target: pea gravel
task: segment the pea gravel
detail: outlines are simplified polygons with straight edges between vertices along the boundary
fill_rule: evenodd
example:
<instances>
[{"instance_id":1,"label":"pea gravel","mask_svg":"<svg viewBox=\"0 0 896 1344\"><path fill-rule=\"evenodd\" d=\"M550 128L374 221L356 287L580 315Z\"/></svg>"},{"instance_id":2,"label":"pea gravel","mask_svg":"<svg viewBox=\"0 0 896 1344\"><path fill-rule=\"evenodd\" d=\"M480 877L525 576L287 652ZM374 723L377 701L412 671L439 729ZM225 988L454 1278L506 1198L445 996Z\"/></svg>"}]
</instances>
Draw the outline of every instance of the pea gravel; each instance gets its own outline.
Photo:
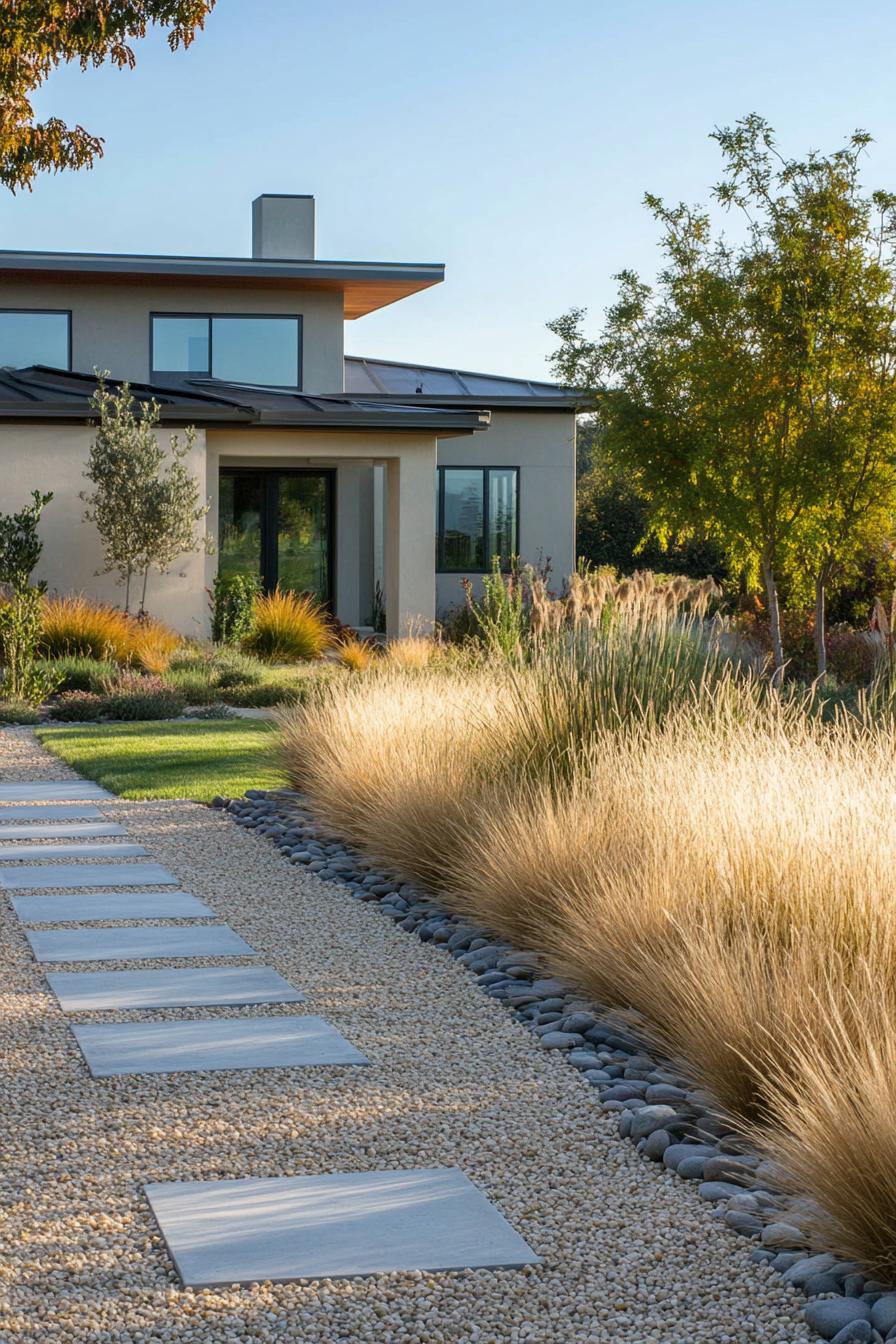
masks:
<instances>
[{"instance_id":1,"label":"pea gravel","mask_svg":"<svg viewBox=\"0 0 896 1344\"><path fill-rule=\"evenodd\" d=\"M110 801L101 807L282 973L309 996L306 1003L241 1009L191 1009L127 1014L127 1020L306 1012L324 1017L370 1058L366 1070L321 1069L89 1079L68 1023L115 1020L115 1014L62 1015L30 953L20 924L3 897L0 1026L2 1161L0 1200L7 1211L0 1253L0 1342L252 1341L517 1344L744 1344L811 1341L797 1294L776 1272L749 1260L749 1244L721 1228L689 1184L640 1158L579 1075L472 985L463 967L282 857L261 838L233 825L224 814L191 803ZM180 1288L141 1190L145 1182L459 1165L545 1261L522 1271L393 1274L371 1278L191 1292ZM0 732L1 780L70 779L73 773L42 749L27 729Z\"/></svg>"}]
</instances>

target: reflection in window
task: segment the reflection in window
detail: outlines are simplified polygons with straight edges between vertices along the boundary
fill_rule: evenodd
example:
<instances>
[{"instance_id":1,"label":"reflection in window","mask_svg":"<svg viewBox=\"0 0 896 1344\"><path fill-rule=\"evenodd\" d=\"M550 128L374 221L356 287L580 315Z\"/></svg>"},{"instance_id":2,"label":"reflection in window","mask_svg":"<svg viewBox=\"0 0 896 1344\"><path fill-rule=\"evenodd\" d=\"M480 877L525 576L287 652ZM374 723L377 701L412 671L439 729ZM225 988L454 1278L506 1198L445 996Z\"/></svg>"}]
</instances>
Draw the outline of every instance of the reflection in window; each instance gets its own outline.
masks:
<instances>
[{"instance_id":1,"label":"reflection in window","mask_svg":"<svg viewBox=\"0 0 896 1344\"><path fill-rule=\"evenodd\" d=\"M235 317L213 317L212 322L212 376L223 380L261 384L269 386L299 386L299 330L297 318L257 317Z\"/></svg>"},{"instance_id":2,"label":"reflection in window","mask_svg":"<svg viewBox=\"0 0 896 1344\"><path fill-rule=\"evenodd\" d=\"M228 577L236 574L258 576L267 592L277 587L312 594L326 604L332 597L331 549L333 533L333 473L329 471L285 471L222 467L219 478L219 574Z\"/></svg>"},{"instance_id":3,"label":"reflection in window","mask_svg":"<svg viewBox=\"0 0 896 1344\"><path fill-rule=\"evenodd\" d=\"M483 534L484 508L481 470L451 469L443 472L442 529L441 535L443 567L450 570L484 569L484 538Z\"/></svg>"},{"instance_id":4,"label":"reflection in window","mask_svg":"<svg viewBox=\"0 0 896 1344\"><path fill-rule=\"evenodd\" d=\"M222 473L220 479L219 512L219 574L228 578L234 575L249 575L260 576L262 561L261 538L262 498L262 477L257 473Z\"/></svg>"},{"instance_id":5,"label":"reflection in window","mask_svg":"<svg viewBox=\"0 0 896 1344\"><path fill-rule=\"evenodd\" d=\"M34 365L42 365L65 370L70 369L70 314L66 311L0 310L0 367L25 368Z\"/></svg>"},{"instance_id":6,"label":"reflection in window","mask_svg":"<svg viewBox=\"0 0 896 1344\"><path fill-rule=\"evenodd\" d=\"M489 526L488 557L500 556L502 566L507 566L511 558L518 554L517 530L517 472L515 468L493 469L488 470L488 512Z\"/></svg>"},{"instance_id":7,"label":"reflection in window","mask_svg":"<svg viewBox=\"0 0 896 1344\"><path fill-rule=\"evenodd\" d=\"M160 317L152 318L152 337L153 371L209 376L209 320L205 317L170 316Z\"/></svg>"},{"instance_id":8,"label":"reflection in window","mask_svg":"<svg viewBox=\"0 0 896 1344\"><path fill-rule=\"evenodd\" d=\"M223 381L252 383L264 386L298 388L301 384L301 318L297 316L275 317L244 315L216 315L155 314L152 318L152 375L159 378L167 375L213 377Z\"/></svg>"},{"instance_id":9,"label":"reflection in window","mask_svg":"<svg viewBox=\"0 0 896 1344\"><path fill-rule=\"evenodd\" d=\"M437 518L438 522L437 551L437 569L443 572L484 571L490 567L495 556L504 568L518 552L518 468L471 468L445 467L438 470Z\"/></svg>"}]
</instances>

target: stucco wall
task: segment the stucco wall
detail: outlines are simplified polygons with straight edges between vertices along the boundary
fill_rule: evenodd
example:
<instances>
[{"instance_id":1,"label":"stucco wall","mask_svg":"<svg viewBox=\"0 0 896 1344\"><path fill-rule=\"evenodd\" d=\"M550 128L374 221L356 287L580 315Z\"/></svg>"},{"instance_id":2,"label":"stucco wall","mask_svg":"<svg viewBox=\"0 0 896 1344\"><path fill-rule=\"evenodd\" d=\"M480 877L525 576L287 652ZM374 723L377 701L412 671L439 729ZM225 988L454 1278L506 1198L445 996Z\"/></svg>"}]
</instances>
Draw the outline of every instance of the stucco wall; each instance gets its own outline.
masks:
<instances>
[{"instance_id":1,"label":"stucco wall","mask_svg":"<svg viewBox=\"0 0 896 1344\"><path fill-rule=\"evenodd\" d=\"M467 437L439 440L438 463L445 466L519 466L520 550L522 561L537 564L550 557L554 579L562 580L575 568L575 415L570 412L532 412L492 410L489 429ZM436 575L437 609L440 614L462 603L461 574L441 574ZM477 591L481 590L481 578L470 576Z\"/></svg>"},{"instance_id":2,"label":"stucco wall","mask_svg":"<svg viewBox=\"0 0 896 1344\"><path fill-rule=\"evenodd\" d=\"M0 427L0 511L13 512L29 503L32 490L53 491L53 498L44 511L39 530L45 546L35 577L46 580L50 591L66 594L80 592L121 606L125 590L115 584L115 574L96 574L102 566L102 551L94 525L84 521L85 504L78 495L92 486L83 475L94 431L85 426L5 426ZM147 603L149 611L186 635L199 636L206 632L209 613L205 590L213 560L201 552L182 557L169 575L150 574ZM200 430L186 466L197 478L203 499L207 493L204 433ZM160 432L160 441L167 446L169 433Z\"/></svg>"},{"instance_id":3,"label":"stucco wall","mask_svg":"<svg viewBox=\"0 0 896 1344\"><path fill-rule=\"evenodd\" d=\"M433 487L436 459L436 441L428 435L399 433L220 430L207 430L209 483L213 504L210 517L217 518L217 483L220 466L254 465L259 467L308 466L336 469L336 550L335 563L336 615L349 625L366 625L370 621L374 579L374 529L372 513L373 463L389 464L385 510L394 523L385 530L395 532L394 520L400 519L401 537L388 539L385 580L390 633L403 633L409 622L431 622L435 606L434 551L435 529Z\"/></svg>"},{"instance_id":4,"label":"stucco wall","mask_svg":"<svg viewBox=\"0 0 896 1344\"><path fill-rule=\"evenodd\" d=\"M72 311L72 367L75 372L90 373L96 368L108 371L113 378L148 381L150 377L150 312L297 314L303 316L303 389L317 393L331 393L343 390L343 306L340 294L195 285L116 284L42 283L0 282L0 308L48 308Z\"/></svg>"}]
</instances>

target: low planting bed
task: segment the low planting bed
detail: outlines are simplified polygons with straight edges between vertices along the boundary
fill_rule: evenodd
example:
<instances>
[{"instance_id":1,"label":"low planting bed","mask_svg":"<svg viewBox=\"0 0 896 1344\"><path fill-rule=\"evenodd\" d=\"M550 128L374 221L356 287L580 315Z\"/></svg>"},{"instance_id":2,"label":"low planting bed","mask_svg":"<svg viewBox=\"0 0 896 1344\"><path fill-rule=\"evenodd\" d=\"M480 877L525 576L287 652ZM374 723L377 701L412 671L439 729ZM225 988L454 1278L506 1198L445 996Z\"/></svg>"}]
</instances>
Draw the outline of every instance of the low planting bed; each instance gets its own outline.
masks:
<instances>
[{"instance_id":1,"label":"low planting bed","mask_svg":"<svg viewBox=\"0 0 896 1344\"><path fill-rule=\"evenodd\" d=\"M226 809L236 823L270 840L292 863L304 865L323 880L340 884L354 899L374 904L403 930L440 947L466 967L482 991L506 1007L549 1050L558 1052L597 1091L603 1111L618 1114L619 1136L630 1139L644 1157L691 1184L712 1209L722 1227L755 1243L750 1259L776 1273L809 1298L805 1311L808 1326L822 1339L840 1344L877 1344L896 1340L896 1291L841 1256L812 1248L812 1229L819 1215L806 1199L787 1189L781 1170L758 1153L741 1130L694 1080L651 1048L635 1016L615 1012L587 997L568 980L544 970L544 958L445 908L433 897L374 864L349 843L319 826L306 799L292 790L251 788L243 797L216 796L211 805Z\"/></svg>"}]
</instances>

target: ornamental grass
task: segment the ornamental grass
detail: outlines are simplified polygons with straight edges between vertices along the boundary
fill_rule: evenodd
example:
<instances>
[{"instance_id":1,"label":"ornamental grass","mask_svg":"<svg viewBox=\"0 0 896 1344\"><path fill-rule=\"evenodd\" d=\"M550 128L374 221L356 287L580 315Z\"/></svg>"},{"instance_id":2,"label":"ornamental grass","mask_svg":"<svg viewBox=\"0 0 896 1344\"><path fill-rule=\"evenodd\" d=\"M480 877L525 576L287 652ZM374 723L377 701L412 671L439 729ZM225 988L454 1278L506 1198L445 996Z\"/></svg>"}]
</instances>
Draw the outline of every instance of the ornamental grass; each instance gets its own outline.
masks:
<instances>
[{"instance_id":1,"label":"ornamental grass","mask_svg":"<svg viewBox=\"0 0 896 1344\"><path fill-rule=\"evenodd\" d=\"M314 598L278 589L273 592L259 596L254 603L251 630L243 641L243 649L269 662L297 662L321 657L331 644L332 636L324 610Z\"/></svg>"},{"instance_id":2,"label":"ornamental grass","mask_svg":"<svg viewBox=\"0 0 896 1344\"><path fill-rule=\"evenodd\" d=\"M845 717L825 724L809 702L785 701L759 680L727 642L727 632L696 611L645 615L645 602L616 602L611 620L565 620L523 659L437 662L410 671L384 662L364 677L342 680L322 701L280 715L287 777L308 795L320 820L457 910L543 956L545 965L570 977L604 1005L627 1011L661 1050L715 1097L817 1206L817 1241L887 1278L896 1279L896 905L890 856L896 764L892 723Z\"/></svg>"},{"instance_id":3,"label":"ornamental grass","mask_svg":"<svg viewBox=\"0 0 896 1344\"><path fill-rule=\"evenodd\" d=\"M44 598L39 651L47 658L89 658L133 665L151 673L158 674L166 670L180 642L180 636L160 622L148 617L136 618L109 604L92 601L81 594Z\"/></svg>"}]
</instances>

